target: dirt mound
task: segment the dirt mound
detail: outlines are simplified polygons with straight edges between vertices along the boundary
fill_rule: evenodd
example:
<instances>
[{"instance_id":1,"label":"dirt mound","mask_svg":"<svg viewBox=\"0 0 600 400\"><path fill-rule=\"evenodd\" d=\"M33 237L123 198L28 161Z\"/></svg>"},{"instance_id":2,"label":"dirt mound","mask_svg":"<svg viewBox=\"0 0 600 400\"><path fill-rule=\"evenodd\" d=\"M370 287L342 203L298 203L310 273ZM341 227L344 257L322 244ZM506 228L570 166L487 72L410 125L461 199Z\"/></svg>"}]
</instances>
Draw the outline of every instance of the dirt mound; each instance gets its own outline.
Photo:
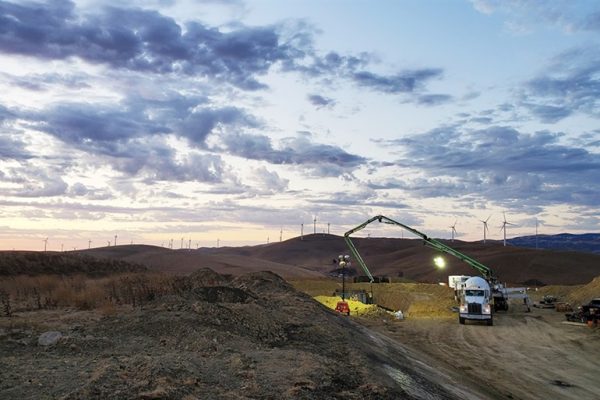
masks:
<instances>
[{"instance_id":1,"label":"dirt mound","mask_svg":"<svg viewBox=\"0 0 600 400\"><path fill-rule=\"evenodd\" d=\"M271 296L277 293L287 293L291 291L295 291L291 285L278 275L269 271L262 271L248 274L234 278L231 282L231 285L245 290L249 290L259 295L266 296Z\"/></svg>"},{"instance_id":2,"label":"dirt mound","mask_svg":"<svg viewBox=\"0 0 600 400\"><path fill-rule=\"evenodd\" d=\"M18 324L7 318L0 319L0 362L5 368L0 369L0 398L127 399L259 398L264 399L372 399L455 398L439 384L413 371L410 360L399 350L390 348L387 342L362 330L353 322L329 310L295 290L279 277L271 273L258 273L237 278L222 286L189 287L146 303L142 308L123 307L110 315L89 311L74 312L66 310L39 311L18 315ZM55 345L40 349L36 339L45 331L61 332L62 337ZM197 272L196 281L227 280L216 277L212 271Z\"/></svg>"},{"instance_id":3,"label":"dirt mound","mask_svg":"<svg viewBox=\"0 0 600 400\"><path fill-rule=\"evenodd\" d=\"M192 289L190 293L190 297L196 300L203 301L210 303L246 303L250 298L254 298L249 293L243 290L235 288L219 286L210 286L208 287L201 287Z\"/></svg>"},{"instance_id":4,"label":"dirt mound","mask_svg":"<svg viewBox=\"0 0 600 400\"><path fill-rule=\"evenodd\" d=\"M188 277L184 278L189 282L195 287L216 286L227 284L232 280L232 276L228 275L220 274L216 272L209 268L202 268L192 272Z\"/></svg>"},{"instance_id":5,"label":"dirt mound","mask_svg":"<svg viewBox=\"0 0 600 400\"><path fill-rule=\"evenodd\" d=\"M600 276L598 276L589 283L585 285L575 288L567 297L570 302L575 305L587 304L591 300L594 298L600 298Z\"/></svg>"}]
</instances>

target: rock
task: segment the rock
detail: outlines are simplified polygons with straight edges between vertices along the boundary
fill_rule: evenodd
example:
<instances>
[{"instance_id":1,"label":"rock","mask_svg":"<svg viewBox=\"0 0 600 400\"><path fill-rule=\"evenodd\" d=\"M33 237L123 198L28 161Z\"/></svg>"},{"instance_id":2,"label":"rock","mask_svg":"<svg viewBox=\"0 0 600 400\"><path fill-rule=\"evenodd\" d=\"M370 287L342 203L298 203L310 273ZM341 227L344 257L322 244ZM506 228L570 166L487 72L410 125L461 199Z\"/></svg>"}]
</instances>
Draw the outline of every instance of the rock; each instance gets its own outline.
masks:
<instances>
[{"instance_id":1,"label":"rock","mask_svg":"<svg viewBox=\"0 0 600 400\"><path fill-rule=\"evenodd\" d=\"M49 346L54 345L61 339L63 335L60 332L56 331L49 331L42 333L38 338L38 345L43 346Z\"/></svg>"}]
</instances>

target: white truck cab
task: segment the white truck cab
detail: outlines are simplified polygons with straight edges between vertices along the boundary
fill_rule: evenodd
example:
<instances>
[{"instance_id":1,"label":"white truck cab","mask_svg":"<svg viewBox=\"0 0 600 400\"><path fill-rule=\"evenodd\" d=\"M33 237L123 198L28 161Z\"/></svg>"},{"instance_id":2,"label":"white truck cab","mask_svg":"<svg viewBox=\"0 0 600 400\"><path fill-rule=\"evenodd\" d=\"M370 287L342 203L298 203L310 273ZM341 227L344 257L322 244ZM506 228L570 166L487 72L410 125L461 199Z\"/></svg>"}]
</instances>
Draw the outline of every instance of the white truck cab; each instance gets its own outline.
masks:
<instances>
[{"instance_id":1,"label":"white truck cab","mask_svg":"<svg viewBox=\"0 0 600 400\"><path fill-rule=\"evenodd\" d=\"M459 320L460 324L464 324L466 320L479 320L486 321L487 325L493 325L492 304L492 296L490 287L488 283L485 279L476 276L466 280L460 294Z\"/></svg>"}]
</instances>

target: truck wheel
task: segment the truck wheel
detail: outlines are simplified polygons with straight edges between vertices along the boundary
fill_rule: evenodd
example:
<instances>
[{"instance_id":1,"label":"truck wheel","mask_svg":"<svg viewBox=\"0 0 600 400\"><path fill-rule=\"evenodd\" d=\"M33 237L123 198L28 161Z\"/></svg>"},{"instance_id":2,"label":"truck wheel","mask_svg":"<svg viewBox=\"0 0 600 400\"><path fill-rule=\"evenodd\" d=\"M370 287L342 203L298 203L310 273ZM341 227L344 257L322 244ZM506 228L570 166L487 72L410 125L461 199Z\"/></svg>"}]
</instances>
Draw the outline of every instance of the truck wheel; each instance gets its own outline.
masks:
<instances>
[{"instance_id":1,"label":"truck wheel","mask_svg":"<svg viewBox=\"0 0 600 400\"><path fill-rule=\"evenodd\" d=\"M465 318L461 317L459 317L459 323L463 325L465 324Z\"/></svg>"}]
</instances>

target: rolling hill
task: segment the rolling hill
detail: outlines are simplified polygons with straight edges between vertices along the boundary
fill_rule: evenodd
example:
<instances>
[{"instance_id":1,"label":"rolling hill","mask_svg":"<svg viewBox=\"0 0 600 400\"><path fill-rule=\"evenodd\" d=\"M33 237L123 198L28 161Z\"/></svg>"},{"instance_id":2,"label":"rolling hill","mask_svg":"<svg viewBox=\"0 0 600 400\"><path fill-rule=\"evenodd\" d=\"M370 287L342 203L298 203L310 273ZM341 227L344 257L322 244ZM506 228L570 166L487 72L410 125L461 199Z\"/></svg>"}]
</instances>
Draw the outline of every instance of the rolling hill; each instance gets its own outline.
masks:
<instances>
[{"instance_id":1,"label":"rolling hill","mask_svg":"<svg viewBox=\"0 0 600 400\"><path fill-rule=\"evenodd\" d=\"M268 270L276 273L287 279L323 277L338 266L334 261L338 255L349 253L343 238L339 236L323 234L314 234L266 245L238 247L203 248L196 250L173 250L152 246L117 246L80 251L92 257L116 259L144 265L151 270L158 270L178 274L187 274L197 269L207 267L219 272L236 275L246 272ZM456 240L442 242L472 257L491 268L501 280L513 284L518 284L538 281L547 284L586 284L600 274L600 255L569 251L540 250L510 246L505 247L499 242L464 242ZM352 239L373 275L399 276L421 282L447 282L447 275L476 275L477 271L458 259L445 255L447 265L444 270L434 269L432 260L439 252L424 246L420 239L371 238ZM357 269L359 274L364 274L355 262L352 268Z\"/></svg>"}]
</instances>

